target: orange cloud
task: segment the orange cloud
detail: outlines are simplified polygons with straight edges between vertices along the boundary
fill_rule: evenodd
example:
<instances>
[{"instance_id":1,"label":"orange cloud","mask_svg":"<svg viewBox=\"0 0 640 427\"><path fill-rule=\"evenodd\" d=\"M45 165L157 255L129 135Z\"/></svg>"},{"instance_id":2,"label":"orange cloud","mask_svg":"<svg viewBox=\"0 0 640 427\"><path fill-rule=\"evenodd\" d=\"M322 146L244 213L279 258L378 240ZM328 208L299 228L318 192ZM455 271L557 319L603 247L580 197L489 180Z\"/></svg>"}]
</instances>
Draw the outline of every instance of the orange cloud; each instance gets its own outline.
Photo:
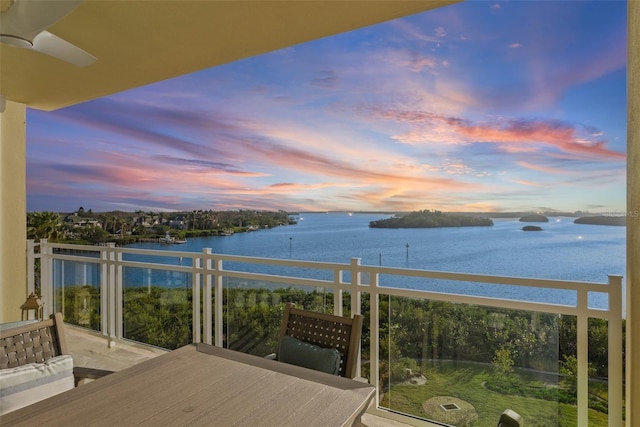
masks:
<instances>
[{"instance_id":1,"label":"orange cloud","mask_svg":"<svg viewBox=\"0 0 640 427\"><path fill-rule=\"evenodd\" d=\"M582 132L575 126L555 120L498 120L486 123L475 123L467 119L419 110L407 110L371 108L370 111L376 118L411 125L410 131L393 136L398 141L411 144L438 142L448 144L474 143L478 142L499 144L501 150L508 152L525 152L538 151L541 146L550 146L564 152L596 159L605 158L616 160L625 160L626 154L606 148L607 141L600 139L602 133L589 128Z\"/></svg>"},{"instance_id":2,"label":"orange cloud","mask_svg":"<svg viewBox=\"0 0 640 427\"><path fill-rule=\"evenodd\" d=\"M514 180L514 182L522 185L534 187L547 187L549 186L540 183L531 181L523 180Z\"/></svg>"},{"instance_id":3,"label":"orange cloud","mask_svg":"<svg viewBox=\"0 0 640 427\"><path fill-rule=\"evenodd\" d=\"M517 161L516 164L524 168L541 172L550 174L559 175L566 175L568 172L565 170L563 170L546 166L538 165L523 161Z\"/></svg>"},{"instance_id":4,"label":"orange cloud","mask_svg":"<svg viewBox=\"0 0 640 427\"><path fill-rule=\"evenodd\" d=\"M625 159L627 155L605 148L606 142L602 140L592 141L578 135L576 128L564 123L552 121L511 120L504 123L497 123L480 125L466 124L457 127L457 132L468 140L478 142L518 144L543 144L554 147L565 152L582 155L594 158L603 157L621 160Z\"/></svg>"}]
</instances>

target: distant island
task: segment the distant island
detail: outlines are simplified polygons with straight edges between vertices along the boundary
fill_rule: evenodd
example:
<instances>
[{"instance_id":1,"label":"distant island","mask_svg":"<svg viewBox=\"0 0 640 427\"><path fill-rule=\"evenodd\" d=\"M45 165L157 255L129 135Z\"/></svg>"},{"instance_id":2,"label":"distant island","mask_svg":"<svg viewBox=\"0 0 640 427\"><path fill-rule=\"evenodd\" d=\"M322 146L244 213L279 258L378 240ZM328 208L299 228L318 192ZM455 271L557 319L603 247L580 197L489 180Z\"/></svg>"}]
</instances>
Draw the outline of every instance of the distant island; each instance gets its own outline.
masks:
<instances>
[{"instance_id":1,"label":"distant island","mask_svg":"<svg viewBox=\"0 0 640 427\"><path fill-rule=\"evenodd\" d=\"M492 219L477 217L460 215L448 214L435 210L424 210L420 211L415 211L408 214L369 222L369 228L428 228L449 227L494 226Z\"/></svg>"},{"instance_id":2,"label":"distant island","mask_svg":"<svg viewBox=\"0 0 640 427\"><path fill-rule=\"evenodd\" d=\"M519 221L522 222L547 222L550 220L545 215L535 214L528 214L530 215L525 215L520 218Z\"/></svg>"},{"instance_id":3,"label":"distant island","mask_svg":"<svg viewBox=\"0 0 640 427\"><path fill-rule=\"evenodd\" d=\"M626 226L626 216L584 216L586 217L581 217L574 220L574 223L579 224L602 225L617 226Z\"/></svg>"},{"instance_id":4,"label":"distant island","mask_svg":"<svg viewBox=\"0 0 640 427\"><path fill-rule=\"evenodd\" d=\"M523 231L542 231L542 228L538 226L527 225L522 228Z\"/></svg>"}]
</instances>

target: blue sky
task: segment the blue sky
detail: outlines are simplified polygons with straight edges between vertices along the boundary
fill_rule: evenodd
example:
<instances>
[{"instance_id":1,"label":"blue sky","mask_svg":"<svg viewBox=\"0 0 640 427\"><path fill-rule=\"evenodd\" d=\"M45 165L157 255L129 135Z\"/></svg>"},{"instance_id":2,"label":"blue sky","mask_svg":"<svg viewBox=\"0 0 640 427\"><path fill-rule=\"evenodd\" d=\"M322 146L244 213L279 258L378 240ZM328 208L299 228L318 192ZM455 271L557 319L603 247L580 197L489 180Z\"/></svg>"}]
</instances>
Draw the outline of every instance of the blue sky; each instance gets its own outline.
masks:
<instances>
[{"instance_id":1,"label":"blue sky","mask_svg":"<svg viewBox=\"0 0 640 427\"><path fill-rule=\"evenodd\" d=\"M80 206L95 211L225 209L392 211L424 209L491 212L545 210L607 212L625 212L626 138L626 3L622 1L471 1L307 43L51 112L27 110L27 210L74 211Z\"/></svg>"}]
</instances>

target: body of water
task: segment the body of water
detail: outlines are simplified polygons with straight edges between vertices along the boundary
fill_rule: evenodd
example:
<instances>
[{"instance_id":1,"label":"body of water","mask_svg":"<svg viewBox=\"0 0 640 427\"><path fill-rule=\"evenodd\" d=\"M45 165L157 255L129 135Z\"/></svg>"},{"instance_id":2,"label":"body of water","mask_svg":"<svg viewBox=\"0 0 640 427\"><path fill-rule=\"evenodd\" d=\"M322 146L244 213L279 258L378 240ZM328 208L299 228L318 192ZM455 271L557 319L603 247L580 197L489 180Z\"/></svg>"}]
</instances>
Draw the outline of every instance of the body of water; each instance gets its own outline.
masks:
<instances>
[{"instance_id":1,"label":"body of water","mask_svg":"<svg viewBox=\"0 0 640 427\"><path fill-rule=\"evenodd\" d=\"M493 227L472 227L417 229L379 229L367 227L370 221L385 218L379 214L314 213L299 215L299 224L221 237L191 238L186 244L168 245L149 243L134 244L130 247L198 252L211 247L214 253L273 258L348 263L352 257L361 258L362 265L372 265L467 273L596 282L605 283L608 275L625 275L625 249L626 227L573 224L574 218L551 217L549 223L538 223L544 230L536 232L523 232L522 227L527 224L514 219L494 219ZM574 304L576 293L491 285L440 281L416 284L404 279L400 282L395 278L382 278L381 285L388 286L415 288L537 301ZM589 305L595 307L606 307L607 301L601 293L589 297Z\"/></svg>"}]
</instances>

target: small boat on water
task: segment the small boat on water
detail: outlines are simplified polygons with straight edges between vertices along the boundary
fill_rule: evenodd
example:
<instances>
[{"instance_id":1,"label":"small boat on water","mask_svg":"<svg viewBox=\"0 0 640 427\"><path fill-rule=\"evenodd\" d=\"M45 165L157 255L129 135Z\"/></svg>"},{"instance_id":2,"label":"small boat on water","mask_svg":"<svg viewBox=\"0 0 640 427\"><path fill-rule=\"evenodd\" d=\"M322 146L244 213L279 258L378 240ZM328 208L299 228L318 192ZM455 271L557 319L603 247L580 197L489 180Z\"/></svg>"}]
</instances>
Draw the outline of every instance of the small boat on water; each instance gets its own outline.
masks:
<instances>
[{"instance_id":1,"label":"small boat on water","mask_svg":"<svg viewBox=\"0 0 640 427\"><path fill-rule=\"evenodd\" d=\"M177 239L173 237L167 232L165 236L160 238L159 237L159 242L165 244L186 244L188 240L184 239Z\"/></svg>"},{"instance_id":2,"label":"small boat on water","mask_svg":"<svg viewBox=\"0 0 640 427\"><path fill-rule=\"evenodd\" d=\"M160 238L159 237L159 242L162 243L166 244L170 244L174 243L175 239L169 235L168 231L165 236Z\"/></svg>"}]
</instances>

